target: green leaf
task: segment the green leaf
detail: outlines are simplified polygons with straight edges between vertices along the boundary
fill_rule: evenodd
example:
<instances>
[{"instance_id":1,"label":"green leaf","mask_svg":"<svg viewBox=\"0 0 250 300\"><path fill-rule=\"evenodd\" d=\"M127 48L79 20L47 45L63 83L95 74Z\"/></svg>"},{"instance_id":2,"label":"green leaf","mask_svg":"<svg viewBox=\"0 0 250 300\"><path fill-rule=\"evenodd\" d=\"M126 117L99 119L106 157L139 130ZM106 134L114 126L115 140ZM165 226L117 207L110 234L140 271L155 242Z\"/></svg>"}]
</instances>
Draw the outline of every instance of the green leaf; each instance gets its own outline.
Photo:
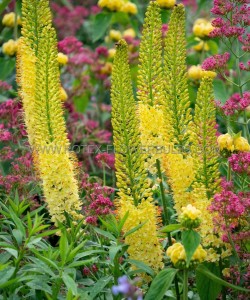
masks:
<instances>
[{"instance_id":1,"label":"green leaf","mask_svg":"<svg viewBox=\"0 0 250 300\"><path fill-rule=\"evenodd\" d=\"M21 220L20 219L15 213L12 209L11 207L9 210L11 217L15 224L18 230L20 230L24 238L26 235L26 230Z\"/></svg>"},{"instance_id":2,"label":"green leaf","mask_svg":"<svg viewBox=\"0 0 250 300\"><path fill-rule=\"evenodd\" d=\"M154 279L144 299L147 300L153 300L151 299L158 300L162 300L166 292L169 288L172 282L173 281L178 270L170 268L169 268L161 271L160 271Z\"/></svg>"},{"instance_id":3,"label":"green leaf","mask_svg":"<svg viewBox=\"0 0 250 300\"><path fill-rule=\"evenodd\" d=\"M96 261L96 258L91 258L93 259L79 261L75 261L69 264L68 266L69 268L73 268L85 265L92 264Z\"/></svg>"},{"instance_id":4,"label":"green leaf","mask_svg":"<svg viewBox=\"0 0 250 300\"><path fill-rule=\"evenodd\" d=\"M59 246L61 261L62 261L62 265L64 265L66 261L68 250L68 246L69 248L67 237L65 231L62 231L62 236L60 237Z\"/></svg>"},{"instance_id":5,"label":"green leaf","mask_svg":"<svg viewBox=\"0 0 250 300\"><path fill-rule=\"evenodd\" d=\"M183 226L180 224L170 224L166 226L161 229L160 231L166 233L172 232L173 231L178 230Z\"/></svg>"},{"instance_id":6,"label":"green leaf","mask_svg":"<svg viewBox=\"0 0 250 300\"><path fill-rule=\"evenodd\" d=\"M119 246L111 246L109 249L109 253L110 261L113 262L116 256L121 249L122 251L123 246L121 245L117 245Z\"/></svg>"},{"instance_id":7,"label":"green leaf","mask_svg":"<svg viewBox=\"0 0 250 300\"><path fill-rule=\"evenodd\" d=\"M12 0L0 0L0 15L2 13L10 2Z\"/></svg>"},{"instance_id":8,"label":"green leaf","mask_svg":"<svg viewBox=\"0 0 250 300\"><path fill-rule=\"evenodd\" d=\"M30 287L33 290L40 290L50 294L50 295L52 294L52 290L51 288L46 282L48 279L48 277L44 276L37 276L36 274L36 278L31 281L26 282L26 285Z\"/></svg>"},{"instance_id":9,"label":"green leaf","mask_svg":"<svg viewBox=\"0 0 250 300\"><path fill-rule=\"evenodd\" d=\"M140 228L144 226L144 224L148 221L146 221L133 228L124 234L123 238L124 236L124 238L140 229Z\"/></svg>"},{"instance_id":10,"label":"green leaf","mask_svg":"<svg viewBox=\"0 0 250 300\"><path fill-rule=\"evenodd\" d=\"M201 300L216 300L221 290L221 284L219 284L201 273L196 271L196 284L198 292L199 295ZM218 276L220 275L220 271L218 266L214 263L208 263L204 264L212 273Z\"/></svg>"},{"instance_id":11,"label":"green leaf","mask_svg":"<svg viewBox=\"0 0 250 300\"><path fill-rule=\"evenodd\" d=\"M93 31L92 35L93 37L93 42L95 42L104 36L106 31L108 28L110 26L112 17L112 13L105 13L104 12L97 14L95 17L93 27Z\"/></svg>"},{"instance_id":12,"label":"green leaf","mask_svg":"<svg viewBox=\"0 0 250 300\"><path fill-rule=\"evenodd\" d=\"M115 236L110 233L99 228L95 227L94 229L97 233L102 235L106 237L111 240L116 241L116 240Z\"/></svg>"},{"instance_id":13,"label":"green leaf","mask_svg":"<svg viewBox=\"0 0 250 300\"><path fill-rule=\"evenodd\" d=\"M15 67L15 60L12 58L8 58L8 60L7 60L4 58L0 57L0 66L1 64L0 73L0 80L6 80L10 74L14 71Z\"/></svg>"},{"instance_id":14,"label":"green leaf","mask_svg":"<svg viewBox=\"0 0 250 300\"><path fill-rule=\"evenodd\" d=\"M218 50L219 50L218 44L214 41L212 40L208 40L207 42L209 46L210 50L210 51L213 55L218 54Z\"/></svg>"},{"instance_id":15,"label":"green leaf","mask_svg":"<svg viewBox=\"0 0 250 300\"><path fill-rule=\"evenodd\" d=\"M214 80L214 91L215 99L220 101L223 105L229 97L229 92L224 83L220 80Z\"/></svg>"},{"instance_id":16,"label":"green leaf","mask_svg":"<svg viewBox=\"0 0 250 300\"><path fill-rule=\"evenodd\" d=\"M12 248L7 248L9 247L3 249L5 250L15 257L17 260L18 255L18 251Z\"/></svg>"},{"instance_id":17,"label":"green leaf","mask_svg":"<svg viewBox=\"0 0 250 300\"><path fill-rule=\"evenodd\" d=\"M110 276L108 277L104 277L100 279L90 288L85 288L86 292L87 290L91 299L95 299L98 294L103 291L103 290L110 281L111 281L112 277Z\"/></svg>"},{"instance_id":18,"label":"green leaf","mask_svg":"<svg viewBox=\"0 0 250 300\"><path fill-rule=\"evenodd\" d=\"M14 274L15 268L13 267L9 267L9 266L7 263L4 269L0 271L0 286L10 279L13 274Z\"/></svg>"},{"instance_id":19,"label":"green leaf","mask_svg":"<svg viewBox=\"0 0 250 300\"><path fill-rule=\"evenodd\" d=\"M74 279L64 272L63 271L62 278L68 290L71 290L74 296L76 296L78 294L77 291L77 287L76 283Z\"/></svg>"},{"instance_id":20,"label":"green leaf","mask_svg":"<svg viewBox=\"0 0 250 300\"><path fill-rule=\"evenodd\" d=\"M152 276L153 278L155 274L152 268L151 268L143 262L137 260L127 259L129 260L125 260L128 262L129 262L129 263L134 265L140 269L144 270L144 272L145 272Z\"/></svg>"},{"instance_id":21,"label":"green leaf","mask_svg":"<svg viewBox=\"0 0 250 300\"><path fill-rule=\"evenodd\" d=\"M84 94L79 96L75 96L73 99L73 101L75 105L77 112L83 113L83 111L84 113L87 107L89 102L90 96L90 95L86 93Z\"/></svg>"},{"instance_id":22,"label":"green leaf","mask_svg":"<svg viewBox=\"0 0 250 300\"><path fill-rule=\"evenodd\" d=\"M248 293L250 293L250 289L242 288L242 287L231 284L218 277L211 272L202 264L201 264L197 267L196 272L200 273L204 275L208 278L226 287L236 290Z\"/></svg>"},{"instance_id":23,"label":"green leaf","mask_svg":"<svg viewBox=\"0 0 250 300\"><path fill-rule=\"evenodd\" d=\"M199 245L200 243L200 236L196 231L192 230L184 230L182 233L182 242L185 249L186 254L187 258L187 266L189 266L190 261L195 251Z\"/></svg>"},{"instance_id":24,"label":"green leaf","mask_svg":"<svg viewBox=\"0 0 250 300\"><path fill-rule=\"evenodd\" d=\"M21 231L17 229L13 229L12 232L13 235L19 247L22 243L23 239L23 235Z\"/></svg>"}]
</instances>

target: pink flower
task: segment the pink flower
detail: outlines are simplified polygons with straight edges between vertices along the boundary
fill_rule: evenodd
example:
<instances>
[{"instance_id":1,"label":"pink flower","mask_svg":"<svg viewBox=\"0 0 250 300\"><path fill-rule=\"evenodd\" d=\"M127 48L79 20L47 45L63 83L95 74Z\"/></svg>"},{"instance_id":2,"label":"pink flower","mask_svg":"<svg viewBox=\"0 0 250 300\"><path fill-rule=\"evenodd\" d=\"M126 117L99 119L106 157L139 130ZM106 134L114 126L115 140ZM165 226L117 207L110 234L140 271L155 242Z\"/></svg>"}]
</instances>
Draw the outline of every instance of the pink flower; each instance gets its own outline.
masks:
<instances>
[{"instance_id":1,"label":"pink flower","mask_svg":"<svg viewBox=\"0 0 250 300\"><path fill-rule=\"evenodd\" d=\"M210 57L204 60L203 64L202 65L202 69L207 70L211 70L220 71L225 69L228 61L230 57L230 54L227 52L221 55L218 54Z\"/></svg>"}]
</instances>

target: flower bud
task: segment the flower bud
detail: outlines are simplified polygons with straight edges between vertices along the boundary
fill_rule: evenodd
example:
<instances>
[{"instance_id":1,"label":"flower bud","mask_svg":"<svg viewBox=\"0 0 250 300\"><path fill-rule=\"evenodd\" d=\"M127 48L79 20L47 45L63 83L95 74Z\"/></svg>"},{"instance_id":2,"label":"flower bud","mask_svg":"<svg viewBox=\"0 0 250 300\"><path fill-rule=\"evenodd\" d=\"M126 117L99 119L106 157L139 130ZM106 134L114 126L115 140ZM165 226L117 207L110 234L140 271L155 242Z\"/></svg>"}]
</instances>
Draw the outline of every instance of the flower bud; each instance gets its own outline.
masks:
<instances>
[{"instance_id":1,"label":"flower bud","mask_svg":"<svg viewBox=\"0 0 250 300\"><path fill-rule=\"evenodd\" d=\"M195 228L199 227L199 226L201 222L201 211L197 209L193 206L190 204L185 207L182 207L182 212L179 218L180 220L181 225L189 229Z\"/></svg>"},{"instance_id":2,"label":"flower bud","mask_svg":"<svg viewBox=\"0 0 250 300\"><path fill-rule=\"evenodd\" d=\"M157 0L157 4L158 3L160 7L165 8L173 8L176 3L176 0Z\"/></svg>"}]
</instances>

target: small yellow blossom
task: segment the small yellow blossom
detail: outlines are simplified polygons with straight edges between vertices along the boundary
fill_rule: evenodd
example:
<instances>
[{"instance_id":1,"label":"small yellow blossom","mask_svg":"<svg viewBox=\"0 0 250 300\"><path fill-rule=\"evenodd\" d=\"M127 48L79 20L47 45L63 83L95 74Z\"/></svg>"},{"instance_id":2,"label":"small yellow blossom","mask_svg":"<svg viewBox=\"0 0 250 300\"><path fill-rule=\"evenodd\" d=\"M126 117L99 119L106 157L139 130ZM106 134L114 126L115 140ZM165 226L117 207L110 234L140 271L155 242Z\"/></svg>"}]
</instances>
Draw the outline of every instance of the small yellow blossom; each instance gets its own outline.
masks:
<instances>
[{"instance_id":1,"label":"small yellow blossom","mask_svg":"<svg viewBox=\"0 0 250 300\"><path fill-rule=\"evenodd\" d=\"M199 52L202 51L209 51L210 48L209 47L208 43L200 40L199 38L200 41L197 45L193 46L193 48L194 50Z\"/></svg>"},{"instance_id":2,"label":"small yellow blossom","mask_svg":"<svg viewBox=\"0 0 250 300\"><path fill-rule=\"evenodd\" d=\"M197 209L193 206L190 204L186 205L188 206L182 208L182 216L184 216L192 220L194 220L201 217L201 211Z\"/></svg>"},{"instance_id":3,"label":"small yellow blossom","mask_svg":"<svg viewBox=\"0 0 250 300\"><path fill-rule=\"evenodd\" d=\"M166 254L169 256L172 262L175 266L180 266L185 267L186 265L186 255L184 247L181 243L177 242L179 243L174 243L172 246L168 247ZM200 263L204 261L207 255L207 252L203 249L201 245L199 245L195 251L192 257L191 262L194 263Z\"/></svg>"},{"instance_id":4,"label":"small yellow blossom","mask_svg":"<svg viewBox=\"0 0 250 300\"><path fill-rule=\"evenodd\" d=\"M225 134L220 135L217 139L218 144L221 151L223 150L227 150L232 151L234 150L234 141L231 135L227 133Z\"/></svg>"},{"instance_id":5,"label":"small yellow blossom","mask_svg":"<svg viewBox=\"0 0 250 300\"><path fill-rule=\"evenodd\" d=\"M102 8L106 8L112 11L121 11L122 8L124 4L124 1L122 0L99 0L98 5L98 6Z\"/></svg>"},{"instance_id":6,"label":"small yellow blossom","mask_svg":"<svg viewBox=\"0 0 250 300\"><path fill-rule=\"evenodd\" d=\"M14 12L10 12L10 13L4 15L3 19L2 20L2 24L7 27L14 27L15 21L15 16L16 16ZM21 20L20 16L17 16L17 24L20 25L21 25Z\"/></svg>"},{"instance_id":7,"label":"small yellow blossom","mask_svg":"<svg viewBox=\"0 0 250 300\"><path fill-rule=\"evenodd\" d=\"M108 50L108 57L110 58L114 58L116 51L116 49L114 48L112 48Z\"/></svg>"},{"instance_id":8,"label":"small yellow blossom","mask_svg":"<svg viewBox=\"0 0 250 300\"><path fill-rule=\"evenodd\" d=\"M136 33L134 29L130 28L128 29L123 32L123 36L124 38L127 37L135 38L136 37Z\"/></svg>"},{"instance_id":9,"label":"small yellow blossom","mask_svg":"<svg viewBox=\"0 0 250 300\"><path fill-rule=\"evenodd\" d=\"M59 63L59 64L64 65L66 65L68 62L68 56L60 52L59 51L57 59Z\"/></svg>"},{"instance_id":10,"label":"small yellow blossom","mask_svg":"<svg viewBox=\"0 0 250 300\"><path fill-rule=\"evenodd\" d=\"M224 268L222 271L223 276L228 277L230 277L230 268Z\"/></svg>"},{"instance_id":11,"label":"small yellow blossom","mask_svg":"<svg viewBox=\"0 0 250 300\"><path fill-rule=\"evenodd\" d=\"M249 152L250 150L250 146L247 140L243 137L236 137L238 138L234 139L234 148L236 151Z\"/></svg>"},{"instance_id":12,"label":"small yellow blossom","mask_svg":"<svg viewBox=\"0 0 250 300\"><path fill-rule=\"evenodd\" d=\"M61 98L60 100L63 102L67 100L68 98L68 96L64 88L62 86L60 90Z\"/></svg>"},{"instance_id":13,"label":"small yellow blossom","mask_svg":"<svg viewBox=\"0 0 250 300\"><path fill-rule=\"evenodd\" d=\"M212 79L216 77L217 75L217 73L213 71L210 71L202 70L202 77L206 77L204 76L208 77L212 78Z\"/></svg>"},{"instance_id":14,"label":"small yellow blossom","mask_svg":"<svg viewBox=\"0 0 250 300\"><path fill-rule=\"evenodd\" d=\"M108 74L106 75L111 74L112 70L112 63L110 62L106 62L105 64L101 69L101 74Z\"/></svg>"},{"instance_id":15,"label":"small yellow blossom","mask_svg":"<svg viewBox=\"0 0 250 300\"><path fill-rule=\"evenodd\" d=\"M138 11L137 8L136 4L135 4L131 2L125 2L123 6L122 7L121 11L127 13L134 15L137 14Z\"/></svg>"},{"instance_id":16,"label":"small yellow blossom","mask_svg":"<svg viewBox=\"0 0 250 300\"><path fill-rule=\"evenodd\" d=\"M193 31L194 35L200 38L208 37L211 32L214 28L211 23L211 22L205 19L201 18L200 18L196 20L193 27Z\"/></svg>"},{"instance_id":17,"label":"small yellow blossom","mask_svg":"<svg viewBox=\"0 0 250 300\"><path fill-rule=\"evenodd\" d=\"M109 38L112 40L117 41L121 39L122 38L122 34L121 33L119 30L115 30L114 29L110 30L109 34Z\"/></svg>"},{"instance_id":18,"label":"small yellow blossom","mask_svg":"<svg viewBox=\"0 0 250 300\"><path fill-rule=\"evenodd\" d=\"M12 56L16 54L18 46L18 42L13 40L14 39L10 39L10 40L2 45L2 52L7 55Z\"/></svg>"},{"instance_id":19,"label":"small yellow blossom","mask_svg":"<svg viewBox=\"0 0 250 300\"><path fill-rule=\"evenodd\" d=\"M198 66L191 66L188 71L188 77L191 79L197 80L201 79L202 75L202 69L200 65L196 65Z\"/></svg>"},{"instance_id":20,"label":"small yellow blossom","mask_svg":"<svg viewBox=\"0 0 250 300\"><path fill-rule=\"evenodd\" d=\"M157 4L158 3L160 7L165 8L171 8L176 4L176 0L157 0Z\"/></svg>"}]
</instances>

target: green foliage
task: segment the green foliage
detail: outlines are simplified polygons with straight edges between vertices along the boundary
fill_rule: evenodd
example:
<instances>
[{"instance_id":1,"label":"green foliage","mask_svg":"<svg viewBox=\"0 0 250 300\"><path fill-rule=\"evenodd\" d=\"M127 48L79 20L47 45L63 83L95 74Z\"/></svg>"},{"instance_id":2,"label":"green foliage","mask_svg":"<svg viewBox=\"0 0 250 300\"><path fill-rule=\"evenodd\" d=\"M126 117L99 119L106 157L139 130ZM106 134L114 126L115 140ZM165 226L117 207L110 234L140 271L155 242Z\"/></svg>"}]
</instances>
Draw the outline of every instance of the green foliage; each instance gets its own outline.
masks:
<instances>
[{"instance_id":1,"label":"green foliage","mask_svg":"<svg viewBox=\"0 0 250 300\"><path fill-rule=\"evenodd\" d=\"M117 45L117 51L115 57L113 66L111 95L112 107L112 123L113 127L114 143L116 154L116 159L115 163L116 167L117 186L120 190L118 193L121 198L129 198L136 206L150 190L146 179L147 177L147 172L144 167L144 160L140 150L141 148L140 140L139 123L136 113L136 104L134 99L129 66L128 61L128 48L125 41L121 40Z\"/></svg>"},{"instance_id":2,"label":"green foliage","mask_svg":"<svg viewBox=\"0 0 250 300\"><path fill-rule=\"evenodd\" d=\"M170 141L180 147L185 147L188 143L188 139L189 135L188 128L191 118L191 114L189 97L186 66L186 50L185 27L185 11L184 6L181 4L174 7L169 23L169 27L165 41L164 56L164 70L165 92L165 97L164 110L166 118L170 122L169 126L170 134Z\"/></svg>"},{"instance_id":3,"label":"green foliage","mask_svg":"<svg viewBox=\"0 0 250 300\"><path fill-rule=\"evenodd\" d=\"M162 300L166 292L169 288L175 277L178 271L179 270L169 268L161 271L160 271L154 279L145 297L145 300L152 300L150 299L158 300Z\"/></svg>"},{"instance_id":4,"label":"green foliage","mask_svg":"<svg viewBox=\"0 0 250 300\"><path fill-rule=\"evenodd\" d=\"M142 103L151 105L158 104L162 104L164 98L163 89L163 83L162 60L162 40L161 23L161 19L160 8L156 2L150 2L146 14L144 21L142 36L140 45L139 58L139 65L137 81L137 97Z\"/></svg>"},{"instance_id":5,"label":"green foliage","mask_svg":"<svg viewBox=\"0 0 250 300\"><path fill-rule=\"evenodd\" d=\"M183 230L182 233L182 242L185 249L186 255L187 267L189 266L191 259L195 251L196 250L200 243L200 236L196 231L192 230Z\"/></svg>"},{"instance_id":6,"label":"green foliage","mask_svg":"<svg viewBox=\"0 0 250 300\"><path fill-rule=\"evenodd\" d=\"M201 299L202 300L216 300L221 290L221 284L218 283L209 278L205 275L203 273L197 272L196 273L196 281L198 293ZM208 269L212 273L217 276L220 276L220 271L218 266L214 263L203 263Z\"/></svg>"}]
</instances>

